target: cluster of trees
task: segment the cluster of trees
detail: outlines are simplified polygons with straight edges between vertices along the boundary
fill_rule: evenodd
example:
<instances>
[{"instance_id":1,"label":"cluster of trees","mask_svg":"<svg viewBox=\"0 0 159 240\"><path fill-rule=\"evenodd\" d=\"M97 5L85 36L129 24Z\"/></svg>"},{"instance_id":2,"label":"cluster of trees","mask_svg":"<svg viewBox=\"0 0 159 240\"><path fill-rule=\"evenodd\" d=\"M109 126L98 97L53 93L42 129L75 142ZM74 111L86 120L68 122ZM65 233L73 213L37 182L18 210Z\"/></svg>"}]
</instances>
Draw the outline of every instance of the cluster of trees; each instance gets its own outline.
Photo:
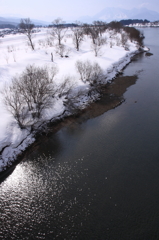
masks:
<instances>
[{"instance_id":1,"label":"cluster of trees","mask_svg":"<svg viewBox=\"0 0 159 240\"><path fill-rule=\"evenodd\" d=\"M130 40L132 41L136 41L140 47L143 46L143 41L144 37L143 33L140 32L140 31L133 27L125 27L123 28L126 33L127 33Z\"/></svg>"},{"instance_id":2,"label":"cluster of trees","mask_svg":"<svg viewBox=\"0 0 159 240\"><path fill-rule=\"evenodd\" d=\"M58 72L58 68L54 65L50 68L46 67L37 67L33 65L27 66L23 73L18 77L13 78L10 84L6 85L5 86L2 93L4 102L5 105L16 121L21 129L26 128L30 128L31 131L37 127L41 121L44 113L46 109L53 109L55 103L57 99L62 98L65 106L66 110L72 113L76 112L80 107L79 101L81 101L81 95L87 94L90 99L92 91L98 91L99 84L103 82L104 78L105 78L103 72L98 63L90 64L92 63L88 61L84 62L78 60L75 65L78 72L81 80L89 86L87 92L84 90L75 90L75 80L73 80L68 76L64 77L63 82L57 86L54 80L55 77Z\"/></svg>"},{"instance_id":3,"label":"cluster of trees","mask_svg":"<svg viewBox=\"0 0 159 240\"><path fill-rule=\"evenodd\" d=\"M105 44L107 43L107 41L105 37L103 37L103 33L108 29L112 30L116 33L121 33L122 37L121 38L122 45L126 44L127 40L129 39L132 41L136 41L140 47L141 46L143 45L143 36L140 32L140 31L132 27L124 27L121 22L113 21L108 24L104 22L100 21L94 21L93 24L82 24L78 22L76 24L72 24L71 27L73 38L73 42L76 49L78 52L83 39L84 41L84 36L86 35L90 37L92 41L92 43L91 47L95 54L95 56L98 56L100 52L101 47ZM62 41L64 38L67 31L67 26L65 23L61 18L56 18L53 22L50 33L52 39L56 39L57 41L56 47L57 51L61 57L63 57L65 49L65 47ZM31 46L32 50L34 50L34 45L32 40L33 36L33 31L34 25L29 18L25 19L22 19L20 25L19 23L19 27L23 30L23 33L27 36L29 45ZM111 43L109 47L112 47Z\"/></svg>"},{"instance_id":4,"label":"cluster of trees","mask_svg":"<svg viewBox=\"0 0 159 240\"><path fill-rule=\"evenodd\" d=\"M105 77L101 68L98 63L92 63L89 61L78 61L74 64L80 79L85 84L87 84L87 90L75 90L73 82L69 76L65 77L61 85L56 86L54 79L59 70L54 64L51 68L45 67L37 67L33 65L29 65L19 77L15 77L9 85L6 85L3 91L3 98L6 106L17 122L20 128L25 128L29 126L32 131L36 127L41 120L46 109L53 108L56 99L63 98L63 102L67 111L72 112L76 111L80 106L79 102L81 99L81 95L87 94L87 97L91 99L94 93L99 93L101 85L104 83ZM96 56L98 56L102 46L107 43L107 40L103 34L108 28L112 31L112 39L115 33L121 33L121 37L120 41L125 47L128 39L138 42L139 46L142 46L143 36L137 29L128 27L123 27L120 23L115 21L109 24L99 21L97 21L90 25L78 23L72 27L73 42L77 51L79 51L80 45L83 40L85 35L90 36L92 44L91 46ZM52 38L57 40L57 44L56 48L62 58L64 51L64 46L62 43L67 30L63 21L59 18L54 21L50 34ZM32 40L34 24L29 19L22 19L20 25L19 25L25 35L27 36L30 47L34 50L34 45Z\"/></svg>"}]
</instances>

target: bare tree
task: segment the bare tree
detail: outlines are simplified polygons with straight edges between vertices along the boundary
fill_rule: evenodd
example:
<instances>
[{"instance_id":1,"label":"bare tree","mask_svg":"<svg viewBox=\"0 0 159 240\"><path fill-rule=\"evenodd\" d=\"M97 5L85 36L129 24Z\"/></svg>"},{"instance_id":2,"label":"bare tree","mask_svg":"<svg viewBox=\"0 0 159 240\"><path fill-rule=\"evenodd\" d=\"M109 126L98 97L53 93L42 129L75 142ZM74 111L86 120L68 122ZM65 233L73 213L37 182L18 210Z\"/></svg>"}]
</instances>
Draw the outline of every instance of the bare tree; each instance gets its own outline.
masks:
<instances>
[{"instance_id":1,"label":"bare tree","mask_svg":"<svg viewBox=\"0 0 159 240\"><path fill-rule=\"evenodd\" d=\"M120 32L122 28L122 24L119 22L117 21L113 21L108 24L109 29L114 30L115 33L119 33Z\"/></svg>"},{"instance_id":2,"label":"bare tree","mask_svg":"<svg viewBox=\"0 0 159 240\"><path fill-rule=\"evenodd\" d=\"M106 30L107 26L106 23L105 23L101 21L94 21L92 25L88 28L87 27L87 31L88 31L93 43L94 44L95 44L95 40L99 37L102 37L102 33Z\"/></svg>"},{"instance_id":3,"label":"bare tree","mask_svg":"<svg viewBox=\"0 0 159 240\"><path fill-rule=\"evenodd\" d=\"M24 18L26 19L21 19L21 23L20 21L19 27L23 30L23 33L27 36L29 43L30 47L31 45L32 50L34 50L34 45L32 41L33 35L33 31L34 25L29 18Z\"/></svg>"},{"instance_id":4,"label":"bare tree","mask_svg":"<svg viewBox=\"0 0 159 240\"><path fill-rule=\"evenodd\" d=\"M83 28L80 26L76 26L78 27L74 27L72 28L73 36L73 42L77 50L78 51L79 51L79 47L81 43L83 40L84 35Z\"/></svg>"},{"instance_id":5,"label":"bare tree","mask_svg":"<svg viewBox=\"0 0 159 240\"><path fill-rule=\"evenodd\" d=\"M65 99L64 101L64 105L66 110L67 111L72 114L78 114L78 113L82 108L83 110L83 103L82 99L84 99L85 93L86 92L82 89L78 90L77 88L77 90L73 92L69 92L69 93Z\"/></svg>"},{"instance_id":6,"label":"bare tree","mask_svg":"<svg viewBox=\"0 0 159 240\"><path fill-rule=\"evenodd\" d=\"M127 45L128 37L127 33L123 32L121 35L121 42L123 47L126 48L127 48Z\"/></svg>"},{"instance_id":7,"label":"bare tree","mask_svg":"<svg viewBox=\"0 0 159 240\"><path fill-rule=\"evenodd\" d=\"M61 45L57 44L56 47L56 53L61 57L63 57L66 49L64 44L59 44Z\"/></svg>"},{"instance_id":8,"label":"bare tree","mask_svg":"<svg viewBox=\"0 0 159 240\"><path fill-rule=\"evenodd\" d=\"M2 93L3 95L4 104L6 105L7 109L13 116L17 122L20 128L23 129L25 127L24 124L25 116L23 107L24 101L24 100L19 92L19 88L17 83L17 79L13 79L11 85L5 85L5 86Z\"/></svg>"},{"instance_id":9,"label":"bare tree","mask_svg":"<svg viewBox=\"0 0 159 240\"><path fill-rule=\"evenodd\" d=\"M57 90L59 98L63 97L61 96L67 96L67 98L69 94L72 90L72 89L75 85L76 84L75 81L71 81L71 77L69 76L65 76L63 81L59 86Z\"/></svg>"},{"instance_id":10,"label":"bare tree","mask_svg":"<svg viewBox=\"0 0 159 240\"><path fill-rule=\"evenodd\" d=\"M96 86L102 84L102 83L105 78L104 74L102 69L97 62L94 62L92 66L93 71L92 71L90 80L89 81L90 85L92 86Z\"/></svg>"},{"instance_id":11,"label":"bare tree","mask_svg":"<svg viewBox=\"0 0 159 240\"><path fill-rule=\"evenodd\" d=\"M59 71L58 67L55 65L53 65L53 67L52 65L48 71L49 71L51 81L53 81L55 77ZM46 69L47 69L47 68L46 67Z\"/></svg>"},{"instance_id":12,"label":"bare tree","mask_svg":"<svg viewBox=\"0 0 159 240\"><path fill-rule=\"evenodd\" d=\"M23 73L21 77L21 85L22 89L21 90L25 99L28 104L28 109L29 107L31 111L32 109L34 114L38 119L41 116L42 110L48 108L52 104L52 100L51 96L52 96L55 90L54 87L53 80L56 73L52 66L51 77L49 74L49 69L46 67L36 67L33 65L29 65Z\"/></svg>"},{"instance_id":13,"label":"bare tree","mask_svg":"<svg viewBox=\"0 0 159 240\"><path fill-rule=\"evenodd\" d=\"M79 60L78 60L75 65L77 70L80 75L80 79L85 83L91 78L91 73L93 69L92 68L92 63L91 65L90 61L86 60L88 61L83 62Z\"/></svg>"},{"instance_id":14,"label":"bare tree","mask_svg":"<svg viewBox=\"0 0 159 240\"><path fill-rule=\"evenodd\" d=\"M90 28L90 34L89 34L92 40L92 41L94 45L95 41L99 35L99 33L98 29L93 26Z\"/></svg>"},{"instance_id":15,"label":"bare tree","mask_svg":"<svg viewBox=\"0 0 159 240\"><path fill-rule=\"evenodd\" d=\"M92 86L96 85L96 86L101 83L103 82L101 81L103 81L105 77L104 76L103 71L99 65L99 64L95 62L95 63L92 64L91 62L87 60L88 61L83 62L78 60L76 63L76 68L78 72L80 75L81 80L85 83L87 82Z\"/></svg>"},{"instance_id":16,"label":"bare tree","mask_svg":"<svg viewBox=\"0 0 159 240\"><path fill-rule=\"evenodd\" d=\"M99 36L95 39L94 40L91 45L91 47L94 52L96 57L101 54L101 49L103 45L107 43L107 39L100 36Z\"/></svg>"},{"instance_id":17,"label":"bare tree","mask_svg":"<svg viewBox=\"0 0 159 240\"><path fill-rule=\"evenodd\" d=\"M100 36L101 36L104 31L105 33L106 28L107 30L107 26L106 22L100 21L94 21L93 24L93 28L96 29L96 33L97 31Z\"/></svg>"},{"instance_id":18,"label":"bare tree","mask_svg":"<svg viewBox=\"0 0 159 240\"><path fill-rule=\"evenodd\" d=\"M61 42L64 37L67 30L64 26L64 23L61 18L59 18L55 19L52 23L53 23L53 27L50 33L52 37L57 39L58 41L58 45L61 45Z\"/></svg>"},{"instance_id":19,"label":"bare tree","mask_svg":"<svg viewBox=\"0 0 159 240\"><path fill-rule=\"evenodd\" d=\"M39 121L41 117L44 110L53 106L54 101L53 98L56 92L56 88L54 82L54 78L57 73L57 68L53 66L50 70L46 67L36 67L33 65L29 65L25 70L19 77L15 77L12 81L10 85L6 85L4 89L3 94L4 103L13 116L16 120L20 127L21 128L25 128L28 124L32 126Z\"/></svg>"},{"instance_id":20,"label":"bare tree","mask_svg":"<svg viewBox=\"0 0 159 240\"><path fill-rule=\"evenodd\" d=\"M144 36L142 32L141 32L137 29L133 27L124 27L124 31L128 34L128 38L132 41L138 42L137 43L137 45L140 46L138 47L143 46L143 42Z\"/></svg>"},{"instance_id":21,"label":"bare tree","mask_svg":"<svg viewBox=\"0 0 159 240\"><path fill-rule=\"evenodd\" d=\"M85 22L82 26L83 30L83 33L88 36L90 33L90 25L86 23Z\"/></svg>"}]
</instances>

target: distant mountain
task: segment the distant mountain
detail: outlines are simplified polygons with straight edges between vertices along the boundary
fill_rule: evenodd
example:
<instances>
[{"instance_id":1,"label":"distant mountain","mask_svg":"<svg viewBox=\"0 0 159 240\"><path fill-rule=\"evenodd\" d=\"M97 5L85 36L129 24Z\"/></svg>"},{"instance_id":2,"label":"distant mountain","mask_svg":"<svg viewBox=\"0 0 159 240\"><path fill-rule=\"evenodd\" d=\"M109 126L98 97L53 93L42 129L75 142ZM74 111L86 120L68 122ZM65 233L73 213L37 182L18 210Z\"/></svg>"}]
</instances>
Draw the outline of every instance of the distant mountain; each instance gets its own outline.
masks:
<instances>
[{"instance_id":1,"label":"distant mountain","mask_svg":"<svg viewBox=\"0 0 159 240\"><path fill-rule=\"evenodd\" d=\"M70 22L71 23L77 20L84 23L91 23L96 20L104 21L109 23L110 22L114 20L118 21L126 19L140 19L144 20L146 19L152 22L155 21L159 20L159 13L155 11L149 10L146 8L134 8L129 10L121 8L112 7L111 9L110 7L104 9L95 15L91 17L92 16L83 16L77 19L71 19L66 23ZM4 16L6 17L0 17L0 27L5 24L9 24L14 26L13 27L18 25L20 22L21 18L15 17L9 17ZM40 20L32 19L30 20L36 25L43 25L41 26L49 25L52 23L50 22Z\"/></svg>"},{"instance_id":2,"label":"distant mountain","mask_svg":"<svg viewBox=\"0 0 159 240\"><path fill-rule=\"evenodd\" d=\"M78 19L82 22L88 22L88 23L92 22L96 20L107 21L105 22L110 22L114 20L119 21L123 19L147 19L150 21L154 21L159 20L159 13L155 11L149 10L145 8L134 8L130 10L119 8L112 7L111 9L110 7L104 9L100 12L92 17L86 16L81 17Z\"/></svg>"},{"instance_id":3,"label":"distant mountain","mask_svg":"<svg viewBox=\"0 0 159 240\"><path fill-rule=\"evenodd\" d=\"M159 20L159 13L155 11L149 10L147 8L143 8L139 9L134 8L131 14L132 14L131 18L138 19L140 19L138 18L145 20L143 19L148 19L150 21L155 21Z\"/></svg>"},{"instance_id":4,"label":"distant mountain","mask_svg":"<svg viewBox=\"0 0 159 240\"><path fill-rule=\"evenodd\" d=\"M0 27L1 25L5 25L9 24L15 26L15 27L18 26L19 22L20 24L21 18L11 17L0 17ZM46 25L49 25L50 23L51 22L47 22L39 20L31 19L32 22L36 25L44 25L42 26Z\"/></svg>"},{"instance_id":5,"label":"distant mountain","mask_svg":"<svg viewBox=\"0 0 159 240\"><path fill-rule=\"evenodd\" d=\"M17 25L18 24L13 21L13 23L10 18L10 20L2 17L0 17L0 25L5 24L10 24L14 26L15 26Z\"/></svg>"}]
</instances>

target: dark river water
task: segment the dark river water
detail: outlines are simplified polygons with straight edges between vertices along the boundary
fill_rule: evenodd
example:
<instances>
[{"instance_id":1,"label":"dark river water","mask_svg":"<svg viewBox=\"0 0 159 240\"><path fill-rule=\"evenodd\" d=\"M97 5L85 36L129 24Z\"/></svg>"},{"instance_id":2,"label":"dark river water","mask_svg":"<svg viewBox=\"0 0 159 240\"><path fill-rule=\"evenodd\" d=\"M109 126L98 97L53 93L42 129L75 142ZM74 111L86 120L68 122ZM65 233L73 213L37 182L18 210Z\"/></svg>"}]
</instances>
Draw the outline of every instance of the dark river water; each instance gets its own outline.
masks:
<instances>
[{"instance_id":1,"label":"dark river water","mask_svg":"<svg viewBox=\"0 0 159 240\"><path fill-rule=\"evenodd\" d=\"M28 151L12 173L1 182L0 189L0 239L29 240L35 239L58 240L84 239L93 240L154 240L159 239L159 28L144 28L145 43L154 55L148 56L144 53L136 56L124 71L122 76L117 79L109 87L100 101L94 104L76 119L68 118L60 124L54 127L56 131L40 138Z\"/></svg>"}]
</instances>

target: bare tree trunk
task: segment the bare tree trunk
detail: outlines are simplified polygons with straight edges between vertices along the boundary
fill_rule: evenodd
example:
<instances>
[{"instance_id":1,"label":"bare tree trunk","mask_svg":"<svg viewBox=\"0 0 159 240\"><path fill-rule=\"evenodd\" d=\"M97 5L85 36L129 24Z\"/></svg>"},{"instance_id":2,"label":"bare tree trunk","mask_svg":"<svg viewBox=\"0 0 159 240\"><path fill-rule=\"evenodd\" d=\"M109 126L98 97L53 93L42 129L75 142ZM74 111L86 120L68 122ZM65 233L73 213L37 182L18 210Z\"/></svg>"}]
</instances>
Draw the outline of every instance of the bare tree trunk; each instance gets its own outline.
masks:
<instances>
[{"instance_id":1,"label":"bare tree trunk","mask_svg":"<svg viewBox=\"0 0 159 240\"><path fill-rule=\"evenodd\" d=\"M29 36L29 40L32 50L34 50L34 46L32 42L32 40Z\"/></svg>"},{"instance_id":2,"label":"bare tree trunk","mask_svg":"<svg viewBox=\"0 0 159 240\"><path fill-rule=\"evenodd\" d=\"M51 53L51 60L53 63L53 53Z\"/></svg>"}]
</instances>

